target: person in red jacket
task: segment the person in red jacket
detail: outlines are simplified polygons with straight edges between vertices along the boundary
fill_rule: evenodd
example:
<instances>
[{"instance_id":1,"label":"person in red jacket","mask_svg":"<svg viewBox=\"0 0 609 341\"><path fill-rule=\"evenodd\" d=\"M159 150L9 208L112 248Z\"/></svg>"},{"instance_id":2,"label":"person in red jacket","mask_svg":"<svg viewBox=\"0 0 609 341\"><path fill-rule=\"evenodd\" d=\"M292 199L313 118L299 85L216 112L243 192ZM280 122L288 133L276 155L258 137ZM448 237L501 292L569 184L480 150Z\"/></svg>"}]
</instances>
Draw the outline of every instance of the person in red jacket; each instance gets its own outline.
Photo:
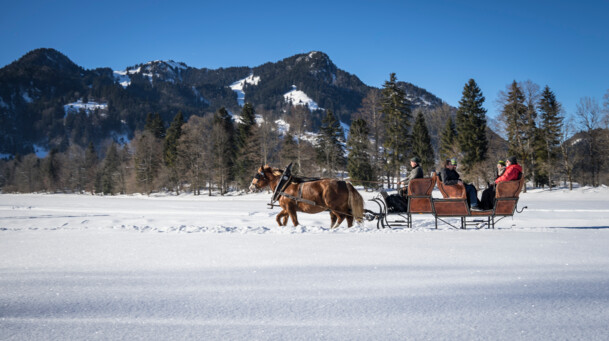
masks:
<instances>
[{"instance_id":1,"label":"person in red jacket","mask_svg":"<svg viewBox=\"0 0 609 341\"><path fill-rule=\"evenodd\" d=\"M483 210L488 210L493 208L496 188L496 184L500 182L507 181L519 180L522 175L522 167L518 164L515 156L510 156L506 161L506 167L504 173L495 179L495 184L491 186L483 191L480 206Z\"/></svg>"},{"instance_id":2,"label":"person in red jacket","mask_svg":"<svg viewBox=\"0 0 609 341\"><path fill-rule=\"evenodd\" d=\"M503 181L508 181L519 180L522 174L522 167L518 164L515 156L510 156L506 161L506 168L504 173L494 181L496 184Z\"/></svg>"}]
</instances>

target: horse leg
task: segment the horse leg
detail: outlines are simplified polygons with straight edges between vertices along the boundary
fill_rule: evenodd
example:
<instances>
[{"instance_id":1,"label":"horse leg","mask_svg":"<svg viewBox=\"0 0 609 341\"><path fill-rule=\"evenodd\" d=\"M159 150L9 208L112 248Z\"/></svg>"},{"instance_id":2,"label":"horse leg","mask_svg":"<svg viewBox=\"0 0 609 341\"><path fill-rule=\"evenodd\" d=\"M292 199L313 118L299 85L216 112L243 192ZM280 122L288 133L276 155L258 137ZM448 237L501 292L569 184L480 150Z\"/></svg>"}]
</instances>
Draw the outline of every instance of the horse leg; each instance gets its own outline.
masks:
<instances>
[{"instance_id":1,"label":"horse leg","mask_svg":"<svg viewBox=\"0 0 609 341\"><path fill-rule=\"evenodd\" d=\"M331 224L331 228L333 228L336 222L337 218L337 216L331 211L330 210Z\"/></svg>"},{"instance_id":2,"label":"horse leg","mask_svg":"<svg viewBox=\"0 0 609 341\"><path fill-rule=\"evenodd\" d=\"M294 226L298 226L299 224L296 213L296 209L293 205L289 205L287 209L289 215L292 221ZM287 221L287 218L286 219Z\"/></svg>"},{"instance_id":3,"label":"horse leg","mask_svg":"<svg viewBox=\"0 0 609 341\"><path fill-rule=\"evenodd\" d=\"M288 223L287 222L288 215L285 209L281 209L283 210L279 212L276 217L276 220L279 225L280 226L284 226Z\"/></svg>"},{"instance_id":4,"label":"horse leg","mask_svg":"<svg viewBox=\"0 0 609 341\"><path fill-rule=\"evenodd\" d=\"M353 220L354 220L353 216L349 215L348 217L347 215L347 219L346 217L347 221L348 227L352 227L353 225Z\"/></svg>"},{"instance_id":5,"label":"horse leg","mask_svg":"<svg viewBox=\"0 0 609 341\"><path fill-rule=\"evenodd\" d=\"M341 223L342 223L345 218L345 216L343 215L338 215L338 219L335 225L332 226L335 228L339 227Z\"/></svg>"}]
</instances>

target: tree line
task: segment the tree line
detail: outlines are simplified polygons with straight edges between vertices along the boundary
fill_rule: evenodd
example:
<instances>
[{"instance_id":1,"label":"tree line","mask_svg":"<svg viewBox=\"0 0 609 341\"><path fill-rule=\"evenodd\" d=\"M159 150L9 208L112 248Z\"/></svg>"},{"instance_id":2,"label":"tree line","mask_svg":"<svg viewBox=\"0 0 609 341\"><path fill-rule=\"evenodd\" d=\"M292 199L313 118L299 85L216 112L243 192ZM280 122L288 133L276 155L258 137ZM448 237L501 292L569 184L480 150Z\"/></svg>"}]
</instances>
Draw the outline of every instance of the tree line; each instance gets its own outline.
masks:
<instances>
[{"instance_id":1,"label":"tree line","mask_svg":"<svg viewBox=\"0 0 609 341\"><path fill-rule=\"evenodd\" d=\"M501 113L493 128L505 135L505 141L490 129L484 106L485 97L473 78L465 84L457 110L445 104L433 109L413 109L404 92L398 85L394 72L380 89L372 89L363 100L359 110L353 116L347 139L338 118L330 109L323 112L319 134L309 134L313 116L306 106L291 106L283 116L290 129L285 129L274 120L278 113L246 102L238 117L232 117L224 107L203 116L192 115L186 122L181 111L177 112L170 123L166 124L159 114L149 112L144 126L128 144L121 145L109 140L95 147L93 143L84 148L75 143L62 152L52 149L44 159L30 154L0 161L0 186L3 192L84 192L101 194L170 192L199 194L226 193L230 191L247 189L258 167L267 164L283 167L293 162L296 175L349 178L353 183L367 187L393 187L408 170L408 159L418 156L426 173L439 169L445 159L458 157L462 178L483 187L486 182L493 182L496 162L512 155L517 156L527 178L537 186L553 186L562 181L572 187L573 182L595 186L609 182L607 143L609 139L609 90L601 107L594 98L581 99L573 116L567 116L552 90L547 85L542 89L531 81L511 83L499 96L498 103ZM576 132L574 126L583 127Z\"/></svg>"}]
</instances>

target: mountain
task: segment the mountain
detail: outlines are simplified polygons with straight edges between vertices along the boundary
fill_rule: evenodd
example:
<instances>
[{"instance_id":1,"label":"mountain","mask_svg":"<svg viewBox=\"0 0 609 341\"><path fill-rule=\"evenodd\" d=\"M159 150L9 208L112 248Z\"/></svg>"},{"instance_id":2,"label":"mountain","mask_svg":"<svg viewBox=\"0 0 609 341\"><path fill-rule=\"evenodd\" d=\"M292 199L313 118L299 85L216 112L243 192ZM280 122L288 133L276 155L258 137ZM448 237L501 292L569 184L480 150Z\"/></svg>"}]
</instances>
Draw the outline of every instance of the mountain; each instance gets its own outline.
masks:
<instances>
[{"instance_id":1,"label":"mountain","mask_svg":"<svg viewBox=\"0 0 609 341\"><path fill-rule=\"evenodd\" d=\"M31 51L16 61L0 69L0 154L30 153L37 148L49 149L53 148L64 149L71 143L86 145L91 141L98 143L104 139L125 136L130 139L136 130L143 128L148 113L159 113L164 122L169 122L180 110L186 119L193 115L201 116L225 106L233 114L238 114L243 101L251 102L257 108L267 110L279 118L290 105L308 105L312 116L313 128L317 127L325 110L333 110L340 120L348 124L371 87L363 83L358 77L338 68L325 53L316 51L292 56L276 62L269 62L256 67L234 67L214 69L196 68L175 61L153 61L132 66L122 70L103 68L86 70L72 62L68 57L53 49L42 48ZM432 94L410 83L400 82L399 86L406 92L414 107L437 107L443 102Z\"/></svg>"}]
</instances>

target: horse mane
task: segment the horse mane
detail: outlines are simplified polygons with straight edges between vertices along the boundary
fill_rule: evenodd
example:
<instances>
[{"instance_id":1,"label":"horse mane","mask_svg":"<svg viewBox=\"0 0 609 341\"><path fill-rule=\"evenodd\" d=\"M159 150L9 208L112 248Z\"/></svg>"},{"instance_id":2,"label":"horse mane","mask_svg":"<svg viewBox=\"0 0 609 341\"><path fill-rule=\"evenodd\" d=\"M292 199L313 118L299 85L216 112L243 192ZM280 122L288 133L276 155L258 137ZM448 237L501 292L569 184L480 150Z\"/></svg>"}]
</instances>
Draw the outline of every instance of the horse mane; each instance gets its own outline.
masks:
<instances>
[{"instance_id":1,"label":"horse mane","mask_svg":"<svg viewBox=\"0 0 609 341\"><path fill-rule=\"evenodd\" d=\"M294 183L301 183L315 181L320 180L323 178L312 177L298 176L292 175L290 180ZM282 169L270 167L271 166L266 165L265 167L264 165L264 169L270 171L275 176L279 176L283 175L284 170Z\"/></svg>"},{"instance_id":2,"label":"horse mane","mask_svg":"<svg viewBox=\"0 0 609 341\"><path fill-rule=\"evenodd\" d=\"M279 176L283 174L283 170L277 168L273 168L267 165L266 164L263 168L263 170L271 172L274 176Z\"/></svg>"}]
</instances>

